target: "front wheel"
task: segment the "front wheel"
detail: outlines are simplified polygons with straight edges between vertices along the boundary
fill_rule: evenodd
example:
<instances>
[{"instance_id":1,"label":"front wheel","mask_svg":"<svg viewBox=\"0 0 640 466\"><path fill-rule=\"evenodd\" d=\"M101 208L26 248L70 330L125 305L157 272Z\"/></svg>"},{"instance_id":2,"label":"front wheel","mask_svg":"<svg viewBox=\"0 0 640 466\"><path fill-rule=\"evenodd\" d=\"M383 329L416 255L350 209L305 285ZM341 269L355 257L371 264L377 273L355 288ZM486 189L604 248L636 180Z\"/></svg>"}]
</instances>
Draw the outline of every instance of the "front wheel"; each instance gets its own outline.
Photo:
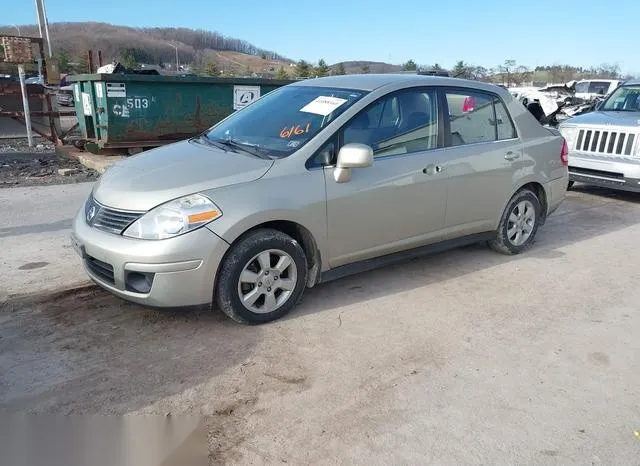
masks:
<instances>
[{"instance_id":1,"label":"front wheel","mask_svg":"<svg viewBox=\"0 0 640 466\"><path fill-rule=\"evenodd\" d=\"M541 204L536 194L530 190L526 189L522 189L513 196L507 205L501 219L495 238L489 242L490 247L497 252L508 255L519 254L529 247L533 242L538 229L539 223L541 216Z\"/></svg>"},{"instance_id":2,"label":"front wheel","mask_svg":"<svg viewBox=\"0 0 640 466\"><path fill-rule=\"evenodd\" d=\"M273 321L287 314L299 301L305 288L307 279L307 263L304 251L299 243L289 236L279 231L270 229L261 229L250 233L234 245L221 264L215 298L220 309L228 316L239 323L258 324Z\"/></svg>"}]
</instances>

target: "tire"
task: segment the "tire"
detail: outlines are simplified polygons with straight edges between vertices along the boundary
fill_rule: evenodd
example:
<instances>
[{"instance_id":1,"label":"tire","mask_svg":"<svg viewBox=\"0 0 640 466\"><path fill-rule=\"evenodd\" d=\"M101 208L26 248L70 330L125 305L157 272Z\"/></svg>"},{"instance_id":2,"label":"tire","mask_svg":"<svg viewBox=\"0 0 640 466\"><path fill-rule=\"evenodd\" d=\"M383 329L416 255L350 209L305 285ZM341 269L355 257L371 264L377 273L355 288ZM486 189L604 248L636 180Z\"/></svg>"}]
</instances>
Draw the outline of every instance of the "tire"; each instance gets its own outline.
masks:
<instances>
[{"instance_id":1,"label":"tire","mask_svg":"<svg viewBox=\"0 0 640 466\"><path fill-rule=\"evenodd\" d=\"M528 189L522 189L513 196L507 205L504 211L494 239L489 241L489 246L495 251L507 255L513 255L521 253L533 244L540 223L541 215L541 204L535 193ZM525 231L529 232L527 237L523 238ZM517 224L512 223L516 220L523 223ZM520 230L520 237L516 236ZM523 215L518 218L518 214ZM526 224L530 227L525 228Z\"/></svg>"},{"instance_id":2,"label":"tire","mask_svg":"<svg viewBox=\"0 0 640 466\"><path fill-rule=\"evenodd\" d=\"M233 246L224 259L219 270L217 285L215 289L215 301L220 309L229 317L239 323L255 325L274 321L289 313L297 304L301 298L307 283L307 262L305 253L300 244L291 237L277 230L269 229L260 229L248 234Z\"/></svg>"},{"instance_id":3,"label":"tire","mask_svg":"<svg viewBox=\"0 0 640 466\"><path fill-rule=\"evenodd\" d=\"M573 187L574 183L574 181L569 181L568 183L567 190L569 190Z\"/></svg>"}]
</instances>

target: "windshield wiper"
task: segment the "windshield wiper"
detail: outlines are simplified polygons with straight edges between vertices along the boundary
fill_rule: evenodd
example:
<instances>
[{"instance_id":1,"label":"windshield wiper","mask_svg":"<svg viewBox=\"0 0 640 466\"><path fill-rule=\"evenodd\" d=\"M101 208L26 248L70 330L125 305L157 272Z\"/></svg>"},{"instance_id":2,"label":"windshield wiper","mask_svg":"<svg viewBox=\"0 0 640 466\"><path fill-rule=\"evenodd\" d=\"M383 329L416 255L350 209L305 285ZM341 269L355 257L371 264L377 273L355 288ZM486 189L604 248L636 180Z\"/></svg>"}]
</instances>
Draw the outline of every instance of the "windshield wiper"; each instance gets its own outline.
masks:
<instances>
[{"instance_id":1,"label":"windshield wiper","mask_svg":"<svg viewBox=\"0 0 640 466\"><path fill-rule=\"evenodd\" d=\"M223 151L227 152L228 148L227 146L209 138L208 138L206 134L202 134L196 138L194 139L196 140L223 150Z\"/></svg>"},{"instance_id":2,"label":"windshield wiper","mask_svg":"<svg viewBox=\"0 0 640 466\"><path fill-rule=\"evenodd\" d=\"M241 143L232 139L211 139L207 137L210 142L224 147L228 147L245 152L260 158L270 160L271 158L262 152L259 146L249 145L251 144Z\"/></svg>"}]
</instances>

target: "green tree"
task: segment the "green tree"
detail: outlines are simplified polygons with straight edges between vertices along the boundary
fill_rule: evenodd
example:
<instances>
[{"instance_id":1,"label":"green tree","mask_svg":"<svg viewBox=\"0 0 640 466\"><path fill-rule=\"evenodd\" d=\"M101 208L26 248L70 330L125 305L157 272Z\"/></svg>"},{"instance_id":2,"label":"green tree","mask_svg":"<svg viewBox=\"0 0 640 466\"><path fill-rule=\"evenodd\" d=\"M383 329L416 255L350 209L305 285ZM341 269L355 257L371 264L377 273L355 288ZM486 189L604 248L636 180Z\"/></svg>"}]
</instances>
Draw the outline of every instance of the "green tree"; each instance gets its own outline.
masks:
<instances>
[{"instance_id":1,"label":"green tree","mask_svg":"<svg viewBox=\"0 0 640 466\"><path fill-rule=\"evenodd\" d=\"M410 59L402 65L402 69L405 71L416 71L417 69L417 64L411 59Z\"/></svg>"},{"instance_id":2,"label":"green tree","mask_svg":"<svg viewBox=\"0 0 640 466\"><path fill-rule=\"evenodd\" d=\"M59 49L54 56L54 61L58 64L58 68L59 72L63 73L67 73L71 71L70 58L68 52L64 49Z\"/></svg>"},{"instance_id":3,"label":"green tree","mask_svg":"<svg viewBox=\"0 0 640 466\"><path fill-rule=\"evenodd\" d=\"M211 76L217 76L220 74L218 69L214 62L208 62L206 66L204 71L206 75Z\"/></svg>"},{"instance_id":4,"label":"green tree","mask_svg":"<svg viewBox=\"0 0 640 466\"><path fill-rule=\"evenodd\" d=\"M339 63L336 67L333 73L333 74L338 75L344 75L346 74L345 70L344 65L343 63Z\"/></svg>"},{"instance_id":5,"label":"green tree","mask_svg":"<svg viewBox=\"0 0 640 466\"><path fill-rule=\"evenodd\" d=\"M300 60L296 65L295 70L295 75L300 78L305 78L310 76L311 68L310 64L304 60Z\"/></svg>"},{"instance_id":6,"label":"green tree","mask_svg":"<svg viewBox=\"0 0 640 466\"><path fill-rule=\"evenodd\" d=\"M438 71L442 70L442 68L440 64L436 63L435 63L432 68L434 70L438 70Z\"/></svg>"},{"instance_id":7,"label":"green tree","mask_svg":"<svg viewBox=\"0 0 640 466\"><path fill-rule=\"evenodd\" d=\"M327 64L324 59L320 59L316 68L315 69L315 74L317 77L321 77L326 76L329 72L329 68Z\"/></svg>"},{"instance_id":8,"label":"green tree","mask_svg":"<svg viewBox=\"0 0 640 466\"><path fill-rule=\"evenodd\" d=\"M276 77L276 79L285 80L289 78L288 74L284 67L282 66L279 67Z\"/></svg>"},{"instance_id":9,"label":"green tree","mask_svg":"<svg viewBox=\"0 0 640 466\"><path fill-rule=\"evenodd\" d=\"M452 71L452 76L465 79L471 79L472 69L468 64L461 60L457 62Z\"/></svg>"},{"instance_id":10,"label":"green tree","mask_svg":"<svg viewBox=\"0 0 640 466\"><path fill-rule=\"evenodd\" d=\"M361 66L361 73L366 74L370 73L370 66L365 64Z\"/></svg>"},{"instance_id":11,"label":"green tree","mask_svg":"<svg viewBox=\"0 0 640 466\"><path fill-rule=\"evenodd\" d=\"M74 66L69 66L69 69L70 68L77 73L89 73L89 65L87 53L82 53L79 57Z\"/></svg>"},{"instance_id":12,"label":"green tree","mask_svg":"<svg viewBox=\"0 0 640 466\"><path fill-rule=\"evenodd\" d=\"M488 69L482 66L476 66L471 69L470 74L470 79L478 80L482 80L483 81L488 79L490 73Z\"/></svg>"},{"instance_id":13,"label":"green tree","mask_svg":"<svg viewBox=\"0 0 640 466\"><path fill-rule=\"evenodd\" d=\"M128 69L135 69L137 66L137 61L133 49L126 49L120 52L120 61L123 66Z\"/></svg>"}]
</instances>

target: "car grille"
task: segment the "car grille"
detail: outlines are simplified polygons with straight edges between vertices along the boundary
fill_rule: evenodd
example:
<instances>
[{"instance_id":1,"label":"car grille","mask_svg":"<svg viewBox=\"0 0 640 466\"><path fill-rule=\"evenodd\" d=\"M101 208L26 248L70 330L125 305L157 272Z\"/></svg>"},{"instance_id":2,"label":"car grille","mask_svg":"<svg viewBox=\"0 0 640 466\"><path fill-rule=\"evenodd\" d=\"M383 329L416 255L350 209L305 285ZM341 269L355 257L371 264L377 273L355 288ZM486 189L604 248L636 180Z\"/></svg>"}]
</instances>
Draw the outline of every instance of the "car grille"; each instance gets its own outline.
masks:
<instances>
[{"instance_id":1,"label":"car grille","mask_svg":"<svg viewBox=\"0 0 640 466\"><path fill-rule=\"evenodd\" d=\"M88 224L97 229L116 234L120 234L132 223L143 215L143 212L137 212L118 210L106 207L99 203L91 196L87 201L85 208L85 217Z\"/></svg>"},{"instance_id":2,"label":"car grille","mask_svg":"<svg viewBox=\"0 0 640 466\"><path fill-rule=\"evenodd\" d=\"M85 260L86 265L90 272L97 278L109 284L115 285L114 271L113 266L109 264L88 256Z\"/></svg>"},{"instance_id":3,"label":"car grille","mask_svg":"<svg viewBox=\"0 0 640 466\"><path fill-rule=\"evenodd\" d=\"M619 155L625 155L629 156L633 154L634 143L636 142L636 134L617 131L608 131L580 129L578 135L575 148L578 151L602 154Z\"/></svg>"}]
</instances>

